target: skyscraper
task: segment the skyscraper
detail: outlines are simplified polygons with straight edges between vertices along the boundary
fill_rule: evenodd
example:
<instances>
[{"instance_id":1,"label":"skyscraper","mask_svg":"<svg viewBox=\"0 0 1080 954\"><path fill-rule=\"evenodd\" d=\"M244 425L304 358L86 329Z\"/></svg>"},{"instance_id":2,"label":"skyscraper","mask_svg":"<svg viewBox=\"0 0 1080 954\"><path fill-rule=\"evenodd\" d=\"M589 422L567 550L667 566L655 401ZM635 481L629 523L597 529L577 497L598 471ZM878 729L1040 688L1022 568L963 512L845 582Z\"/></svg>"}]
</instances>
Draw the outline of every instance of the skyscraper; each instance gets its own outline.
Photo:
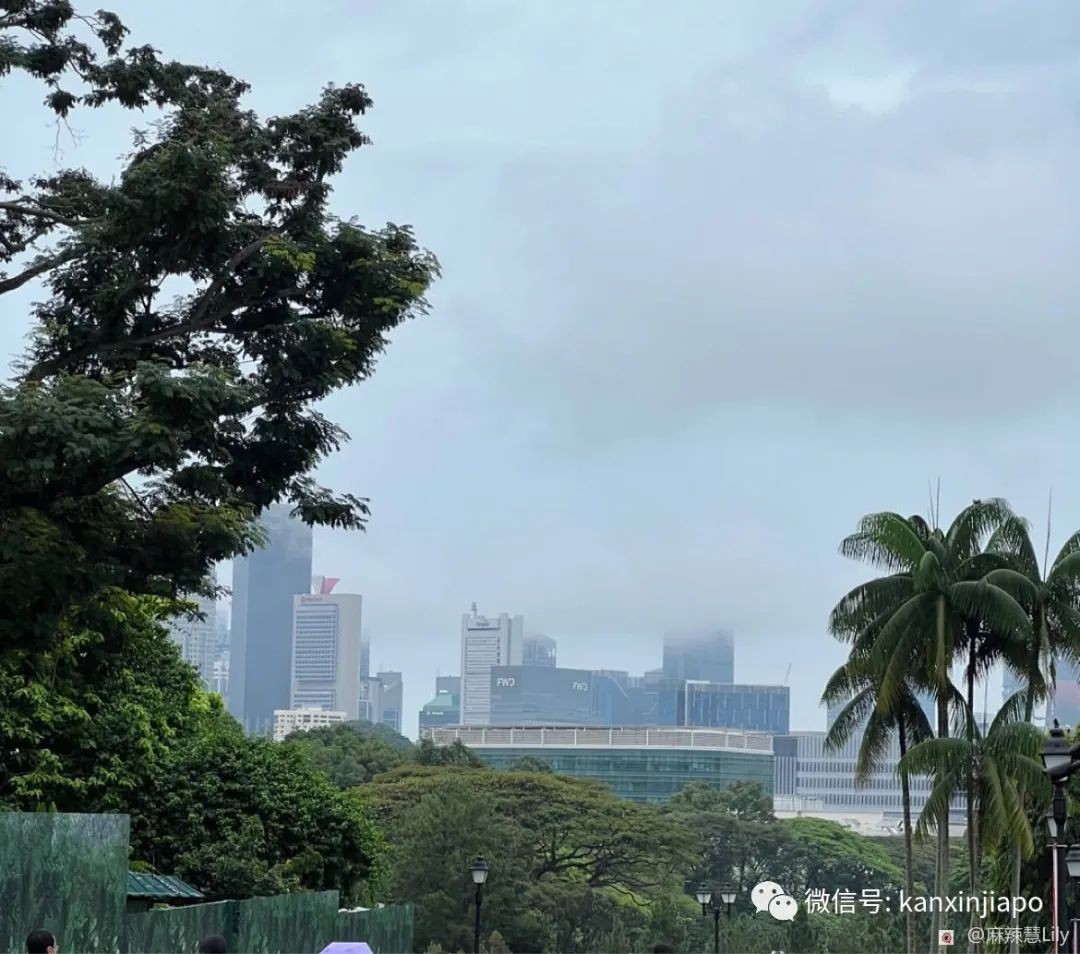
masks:
<instances>
[{"instance_id":1,"label":"skyscraper","mask_svg":"<svg viewBox=\"0 0 1080 954\"><path fill-rule=\"evenodd\" d=\"M556 667L556 651L557 645L555 640L542 634L535 634L524 637L523 641L522 664L526 666Z\"/></svg>"},{"instance_id":2,"label":"skyscraper","mask_svg":"<svg viewBox=\"0 0 1080 954\"><path fill-rule=\"evenodd\" d=\"M217 606L214 600L200 597L195 600L203 619L191 619L181 616L169 622L168 627L170 635L179 648L183 658L196 668L205 688L213 691L215 687L214 672L214 664L217 658L218 639Z\"/></svg>"},{"instance_id":3,"label":"skyscraper","mask_svg":"<svg viewBox=\"0 0 1080 954\"><path fill-rule=\"evenodd\" d=\"M461 725L489 725L491 702L491 670L493 666L521 665L523 649L523 617L519 615L512 617L504 613L495 620L479 615L474 602L470 613L463 614L461 628L461 668L462 674Z\"/></svg>"},{"instance_id":4,"label":"skyscraper","mask_svg":"<svg viewBox=\"0 0 1080 954\"><path fill-rule=\"evenodd\" d=\"M394 671L384 671L376 674L381 685L380 700L380 709L378 722L387 726L400 734L402 729L403 689L402 673Z\"/></svg>"},{"instance_id":5,"label":"skyscraper","mask_svg":"<svg viewBox=\"0 0 1080 954\"><path fill-rule=\"evenodd\" d=\"M730 684L734 682L734 637L732 632L725 630L707 630L665 634L663 648L663 673L665 678Z\"/></svg>"},{"instance_id":6,"label":"skyscraper","mask_svg":"<svg viewBox=\"0 0 1080 954\"><path fill-rule=\"evenodd\" d=\"M436 680L436 696L423 706L419 713L418 724L421 737L423 737L423 730L437 727L457 724L460 717L460 700L461 680L459 676L439 676Z\"/></svg>"},{"instance_id":7,"label":"skyscraper","mask_svg":"<svg viewBox=\"0 0 1080 954\"><path fill-rule=\"evenodd\" d=\"M298 595L293 597L293 642L290 708L313 708L345 712L350 719L360 718L360 689L362 596L355 594L331 594L323 592L316 595Z\"/></svg>"},{"instance_id":8,"label":"skyscraper","mask_svg":"<svg viewBox=\"0 0 1080 954\"><path fill-rule=\"evenodd\" d=\"M291 699L293 596L310 593L312 561L312 528L290 517L289 505L275 504L262 515L268 538L265 547L234 561L229 686L229 709L249 732L268 734L272 732L275 709L289 708Z\"/></svg>"}]
</instances>

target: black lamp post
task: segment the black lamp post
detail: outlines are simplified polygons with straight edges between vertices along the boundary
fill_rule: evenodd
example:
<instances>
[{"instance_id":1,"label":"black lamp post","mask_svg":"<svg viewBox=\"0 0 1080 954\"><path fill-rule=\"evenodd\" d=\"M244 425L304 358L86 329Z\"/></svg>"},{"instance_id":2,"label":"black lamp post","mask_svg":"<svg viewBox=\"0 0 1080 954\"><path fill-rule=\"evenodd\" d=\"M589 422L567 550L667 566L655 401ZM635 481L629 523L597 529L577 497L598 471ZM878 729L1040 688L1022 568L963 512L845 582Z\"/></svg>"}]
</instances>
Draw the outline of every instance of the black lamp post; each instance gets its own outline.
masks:
<instances>
[{"instance_id":1,"label":"black lamp post","mask_svg":"<svg viewBox=\"0 0 1080 954\"><path fill-rule=\"evenodd\" d=\"M1078 930L1080 930L1080 845L1071 845L1065 855L1065 863L1068 874L1073 884L1073 894L1074 902L1072 911L1070 937L1072 941L1072 950L1074 954L1080 951L1080 939L1078 939Z\"/></svg>"},{"instance_id":2,"label":"black lamp post","mask_svg":"<svg viewBox=\"0 0 1080 954\"><path fill-rule=\"evenodd\" d=\"M469 871L475 888L475 916L473 953L479 954L480 950L481 909L483 888L489 873L489 866L482 856L477 856L469 867Z\"/></svg>"},{"instance_id":3,"label":"black lamp post","mask_svg":"<svg viewBox=\"0 0 1080 954\"><path fill-rule=\"evenodd\" d=\"M719 888L719 901L714 900L713 892L705 885L700 886L696 893L696 898L701 905L703 916L707 916L711 912L714 919L714 954L719 954L720 948L720 932L719 928L721 909L725 911L726 916L730 918L731 909L736 897L736 891L731 885L725 884Z\"/></svg>"},{"instance_id":4,"label":"black lamp post","mask_svg":"<svg viewBox=\"0 0 1080 954\"><path fill-rule=\"evenodd\" d=\"M1046 815L1052 855L1052 926L1053 932L1052 953L1057 954L1059 945L1062 894L1061 890L1060 853L1065 844L1066 827L1068 809L1066 789L1070 776L1080 765L1076 758L1080 753L1080 747L1071 745L1056 718L1041 751L1041 756L1045 773L1054 785L1054 794L1051 809Z\"/></svg>"}]
</instances>

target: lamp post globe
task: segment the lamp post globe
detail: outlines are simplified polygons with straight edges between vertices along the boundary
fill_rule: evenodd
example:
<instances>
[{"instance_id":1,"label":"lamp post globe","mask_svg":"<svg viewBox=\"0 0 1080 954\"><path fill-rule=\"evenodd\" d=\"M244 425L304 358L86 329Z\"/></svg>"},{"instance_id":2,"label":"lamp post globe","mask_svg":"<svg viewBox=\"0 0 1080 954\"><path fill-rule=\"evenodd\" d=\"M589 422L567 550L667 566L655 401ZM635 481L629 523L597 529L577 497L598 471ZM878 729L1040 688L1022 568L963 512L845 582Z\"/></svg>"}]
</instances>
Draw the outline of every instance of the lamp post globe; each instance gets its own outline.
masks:
<instances>
[{"instance_id":1,"label":"lamp post globe","mask_svg":"<svg viewBox=\"0 0 1080 954\"><path fill-rule=\"evenodd\" d=\"M477 856L468 869L472 882L475 887L475 907L474 940L473 950L474 954L479 954L480 948L481 913L483 888L489 873L489 866L482 856Z\"/></svg>"},{"instance_id":2,"label":"lamp post globe","mask_svg":"<svg viewBox=\"0 0 1080 954\"><path fill-rule=\"evenodd\" d=\"M1053 779L1067 780L1067 775L1058 775L1072 763L1071 745L1066 737L1066 733L1055 718L1054 725L1050 730L1047 738L1044 743L1040 754L1044 769L1049 776Z\"/></svg>"},{"instance_id":3,"label":"lamp post globe","mask_svg":"<svg viewBox=\"0 0 1080 954\"><path fill-rule=\"evenodd\" d=\"M473 883L478 886L485 884L489 871L489 866L482 856L478 856L471 864L469 869Z\"/></svg>"}]
</instances>

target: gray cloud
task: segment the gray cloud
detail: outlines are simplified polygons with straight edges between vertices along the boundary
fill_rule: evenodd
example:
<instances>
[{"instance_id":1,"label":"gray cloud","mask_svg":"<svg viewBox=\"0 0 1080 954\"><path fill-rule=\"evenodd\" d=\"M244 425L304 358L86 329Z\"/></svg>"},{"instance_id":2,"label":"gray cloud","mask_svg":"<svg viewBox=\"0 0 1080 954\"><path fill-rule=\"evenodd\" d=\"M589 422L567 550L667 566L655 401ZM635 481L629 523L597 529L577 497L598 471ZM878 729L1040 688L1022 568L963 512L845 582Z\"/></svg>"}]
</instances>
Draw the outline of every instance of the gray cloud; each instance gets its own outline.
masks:
<instances>
[{"instance_id":1,"label":"gray cloud","mask_svg":"<svg viewBox=\"0 0 1080 954\"><path fill-rule=\"evenodd\" d=\"M822 636L828 608L867 571L835 556L838 541L869 509L925 510L927 478L943 477L945 511L996 492L1035 518L1044 512L1048 485L1057 485L1056 535L1080 525L1066 478L1080 463L1066 435L1076 407L1077 176L1080 10L1074 3L715 3L704 0L513 4L499 0L317 1L262 4L258 23L229 3L143 4L115 3L136 32L176 56L216 62L252 80L257 109L282 113L311 99L324 81L365 81L377 103L367 125L376 145L350 164L336 190L337 209L370 222L409 221L445 263L432 316L400 330L372 381L329 402L354 441L322 469L328 483L373 498L374 518L368 535L317 534L318 568L365 595L376 664L405 669L408 710L427 698L435 671L456 669L458 614L475 598L487 612L524 612L528 626L556 636L566 663L639 669L656 664L661 630L708 618L738 631L738 678L777 682L792 662L795 723L814 725L821 680L842 654ZM30 170L50 160L51 135L5 78L0 103L21 145L13 160ZM89 120L75 159L107 174L129 117ZM10 353L25 330L22 309L5 300L0 340Z\"/></svg>"}]
</instances>

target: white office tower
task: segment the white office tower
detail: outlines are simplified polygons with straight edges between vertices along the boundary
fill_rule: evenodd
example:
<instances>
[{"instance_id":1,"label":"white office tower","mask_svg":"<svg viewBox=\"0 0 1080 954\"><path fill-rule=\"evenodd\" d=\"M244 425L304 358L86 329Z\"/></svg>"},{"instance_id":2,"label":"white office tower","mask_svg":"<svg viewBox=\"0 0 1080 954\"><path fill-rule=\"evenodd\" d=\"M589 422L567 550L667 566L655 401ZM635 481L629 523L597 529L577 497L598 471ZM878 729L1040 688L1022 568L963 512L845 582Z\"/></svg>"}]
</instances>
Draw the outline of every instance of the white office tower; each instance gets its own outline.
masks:
<instances>
[{"instance_id":1,"label":"white office tower","mask_svg":"<svg viewBox=\"0 0 1080 954\"><path fill-rule=\"evenodd\" d=\"M205 688L214 691L214 664L218 654L217 607L215 601L201 597L194 600L203 619L191 619L181 616L170 621L168 627L171 637L178 646L184 659L195 667Z\"/></svg>"},{"instance_id":2,"label":"white office tower","mask_svg":"<svg viewBox=\"0 0 1080 954\"><path fill-rule=\"evenodd\" d=\"M290 709L316 709L345 712L351 721L360 717L360 681L362 596L355 594L321 594L293 596L293 640Z\"/></svg>"},{"instance_id":3,"label":"white office tower","mask_svg":"<svg viewBox=\"0 0 1080 954\"><path fill-rule=\"evenodd\" d=\"M523 648L523 615L512 616L504 613L497 618L489 618L479 615L474 602L469 613L463 615L461 631L461 725L489 725L491 703L491 671L493 666L521 665Z\"/></svg>"},{"instance_id":4,"label":"white office tower","mask_svg":"<svg viewBox=\"0 0 1080 954\"><path fill-rule=\"evenodd\" d=\"M303 708L299 709L274 710L273 737L274 741L281 742L293 732L302 731L308 731L346 721L346 713L341 711L331 711L320 709Z\"/></svg>"}]
</instances>

